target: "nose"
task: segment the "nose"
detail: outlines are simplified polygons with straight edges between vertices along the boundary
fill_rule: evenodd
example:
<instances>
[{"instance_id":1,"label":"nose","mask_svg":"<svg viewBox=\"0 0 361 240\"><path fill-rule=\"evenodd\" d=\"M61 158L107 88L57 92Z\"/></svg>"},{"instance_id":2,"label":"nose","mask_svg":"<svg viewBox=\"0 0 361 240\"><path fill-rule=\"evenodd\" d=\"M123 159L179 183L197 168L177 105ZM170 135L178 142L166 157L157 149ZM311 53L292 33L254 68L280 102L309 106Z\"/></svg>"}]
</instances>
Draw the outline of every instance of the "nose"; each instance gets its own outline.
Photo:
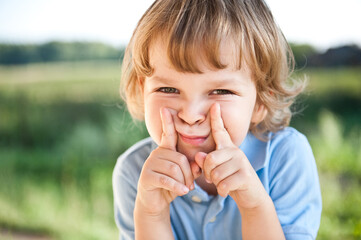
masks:
<instances>
[{"instance_id":1,"label":"nose","mask_svg":"<svg viewBox=\"0 0 361 240\"><path fill-rule=\"evenodd\" d=\"M177 115L179 119L183 122L189 124L187 125L191 125L200 124L206 120L207 116L207 110L203 103L193 101L195 102L186 102L181 105Z\"/></svg>"}]
</instances>

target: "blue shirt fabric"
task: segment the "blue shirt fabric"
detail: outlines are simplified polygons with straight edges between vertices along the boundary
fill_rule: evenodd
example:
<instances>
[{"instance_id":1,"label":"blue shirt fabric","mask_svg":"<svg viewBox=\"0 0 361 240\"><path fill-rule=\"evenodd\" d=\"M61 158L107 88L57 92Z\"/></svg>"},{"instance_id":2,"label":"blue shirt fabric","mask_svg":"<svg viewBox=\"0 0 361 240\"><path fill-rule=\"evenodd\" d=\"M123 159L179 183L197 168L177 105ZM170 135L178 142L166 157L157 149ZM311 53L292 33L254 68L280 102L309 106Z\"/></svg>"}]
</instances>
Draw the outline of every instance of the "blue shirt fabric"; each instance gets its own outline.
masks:
<instances>
[{"instance_id":1,"label":"blue shirt fabric","mask_svg":"<svg viewBox=\"0 0 361 240\"><path fill-rule=\"evenodd\" d=\"M261 141L249 133L240 147L247 157L274 203L286 239L297 240L315 239L320 223L322 204L317 170L312 150L305 136L294 129L289 127L276 133L270 133L268 142ZM196 184L195 189L182 197L177 197L170 205L171 224L175 239L242 239L241 223L242 219L236 204L230 196L224 198L219 195L215 196L209 195ZM120 232L120 239L134 239L134 230L133 213L138 181L143 164L150 154L157 146L151 139L147 138L137 143L119 157L113 173L113 186L115 213L115 220Z\"/></svg>"}]
</instances>

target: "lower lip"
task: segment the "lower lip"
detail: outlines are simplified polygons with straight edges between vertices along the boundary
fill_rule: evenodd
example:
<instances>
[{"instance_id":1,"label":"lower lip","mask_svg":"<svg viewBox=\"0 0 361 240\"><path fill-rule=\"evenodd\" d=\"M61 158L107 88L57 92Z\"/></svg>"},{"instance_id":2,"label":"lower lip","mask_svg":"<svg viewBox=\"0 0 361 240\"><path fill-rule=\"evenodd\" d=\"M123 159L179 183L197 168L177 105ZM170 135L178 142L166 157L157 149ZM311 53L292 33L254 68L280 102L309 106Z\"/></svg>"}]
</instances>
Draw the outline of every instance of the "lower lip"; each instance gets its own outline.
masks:
<instances>
[{"instance_id":1,"label":"lower lip","mask_svg":"<svg viewBox=\"0 0 361 240\"><path fill-rule=\"evenodd\" d=\"M180 134L180 136L183 142L184 142L191 145L198 146L200 145L206 141L207 137L198 137L192 138L186 137Z\"/></svg>"}]
</instances>

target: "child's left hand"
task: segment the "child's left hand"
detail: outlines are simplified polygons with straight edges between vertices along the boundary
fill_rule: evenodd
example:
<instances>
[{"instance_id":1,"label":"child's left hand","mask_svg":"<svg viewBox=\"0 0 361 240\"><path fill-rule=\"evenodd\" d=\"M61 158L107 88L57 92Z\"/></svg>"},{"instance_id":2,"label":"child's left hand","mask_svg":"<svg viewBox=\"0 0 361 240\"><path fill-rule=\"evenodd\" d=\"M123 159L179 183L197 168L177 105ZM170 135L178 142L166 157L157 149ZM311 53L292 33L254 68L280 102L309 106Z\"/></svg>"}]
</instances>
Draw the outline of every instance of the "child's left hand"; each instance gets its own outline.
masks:
<instances>
[{"instance_id":1,"label":"child's left hand","mask_svg":"<svg viewBox=\"0 0 361 240\"><path fill-rule=\"evenodd\" d=\"M216 146L216 150L208 154L201 152L197 153L195 159L196 162L203 171L204 176L207 182L212 183L216 186L219 195L225 197L229 194L236 202L239 207L246 209L254 208L259 206L269 197L257 175L244 153L233 143L229 134L225 128L222 120L219 103L216 103L212 105L210 112L211 116L211 123L212 133Z\"/></svg>"}]
</instances>

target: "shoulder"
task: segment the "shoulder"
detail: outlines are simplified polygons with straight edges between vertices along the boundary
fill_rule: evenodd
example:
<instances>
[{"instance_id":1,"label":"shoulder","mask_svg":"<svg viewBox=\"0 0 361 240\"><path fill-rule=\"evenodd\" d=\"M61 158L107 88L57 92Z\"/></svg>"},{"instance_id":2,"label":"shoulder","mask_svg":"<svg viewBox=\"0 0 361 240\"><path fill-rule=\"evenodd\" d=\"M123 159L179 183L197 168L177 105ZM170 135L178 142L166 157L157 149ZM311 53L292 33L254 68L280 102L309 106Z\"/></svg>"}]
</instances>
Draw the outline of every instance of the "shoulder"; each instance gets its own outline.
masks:
<instances>
[{"instance_id":1,"label":"shoulder","mask_svg":"<svg viewBox=\"0 0 361 240\"><path fill-rule=\"evenodd\" d=\"M128 149L121 155L118 158L113 172L113 176L116 175L126 175L130 177L134 177L139 176L143 165L145 161L148 157L154 148L155 149L156 145L150 137L138 142Z\"/></svg>"},{"instance_id":2,"label":"shoulder","mask_svg":"<svg viewBox=\"0 0 361 240\"><path fill-rule=\"evenodd\" d=\"M304 236L304 238L311 236L313 240L317 233L320 222L322 203L316 163L311 147L305 135L292 128L288 128L273 134L270 139L268 149L269 157L268 172L267 170L269 194L274 202L277 213L287 239L292 239L298 236Z\"/></svg>"},{"instance_id":3,"label":"shoulder","mask_svg":"<svg viewBox=\"0 0 361 240\"><path fill-rule=\"evenodd\" d=\"M288 127L275 133L269 133L267 141L262 141L257 138L252 134L248 134L245 140L240 147L245 153L255 170L257 171L268 166L273 165L277 163L282 164L283 161L290 161L289 156L295 156L299 155L299 152L307 153L311 156L313 156L311 148L306 137L301 133L292 127Z\"/></svg>"},{"instance_id":4,"label":"shoulder","mask_svg":"<svg viewBox=\"0 0 361 240\"><path fill-rule=\"evenodd\" d=\"M315 161L312 149L305 135L304 135L295 129L290 127L289 127L276 133L271 134L269 142L268 151L270 169L274 171L278 171L282 168L291 167L295 169L301 168L307 171L312 169L312 171L316 171Z\"/></svg>"},{"instance_id":5,"label":"shoulder","mask_svg":"<svg viewBox=\"0 0 361 240\"><path fill-rule=\"evenodd\" d=\"M283 159L279 157L283 157L287 156L287 160L293 159L297 156L297 158L302 158L307 156L307 158L313 160L313 155L311 147L305 135L293 128L289 127L275 133L270 134L270 138L268 147L268 151L270 159Z\"/></svg>"},{"instance_id":6,"label":"shoulder","mask_svg":"<svg viewBox=\"0 0 361 240\"><path fill-rule=\"evenodd\" d=\"M293 144L299 145L308 144L308 141L305 135L301 133L295 129L291 127L288 127L275 133L270 133L269 138L270 143L270 147L273 148L282 146L287 145L295 145Z\"/></svg>"}]
</instances>

